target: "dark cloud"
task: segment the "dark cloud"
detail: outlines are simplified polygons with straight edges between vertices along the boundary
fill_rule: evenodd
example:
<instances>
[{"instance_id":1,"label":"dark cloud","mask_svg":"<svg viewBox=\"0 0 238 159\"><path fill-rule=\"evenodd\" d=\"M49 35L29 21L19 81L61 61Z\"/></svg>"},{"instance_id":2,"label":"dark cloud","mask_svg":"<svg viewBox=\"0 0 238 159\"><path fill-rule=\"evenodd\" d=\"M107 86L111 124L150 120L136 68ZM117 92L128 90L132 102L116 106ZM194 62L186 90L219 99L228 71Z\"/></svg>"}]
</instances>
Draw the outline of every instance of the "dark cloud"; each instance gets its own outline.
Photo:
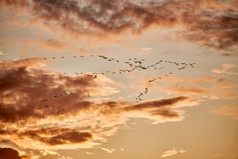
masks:
<instances>
[{"instance_id":1,"label":"dark cloud","mask_svg":"<svg viewBox=\"0 0 238 159\"><path fill-rule=\"evenodd\" d=\"M116 113L117 114L121 114L130 112L134 112L138 111L139 112L143 112L147 114L160 117L169 119L170 118L177 118L179 119L181 117L179 113L178 112L174 110L179 103L184 102L190 101L191 103L194 99L193 98L184 96L177 96L179 97L174 97L165 99L149 101L138 103L139 104L126 105L126 103L121 104L123 103L111 102L101 104L104 105L108 106L106 108L104 107L101 111L101 113L106 114L112 114ZM184 105L186 105L185 102Z\"/></svg>"},{"instance_id":2,"label":"dark cloud","mask_svg":"<svg viewBox=\"0 0 238 159\"><path fill-rule=\"evenodd\" d=\"M21 7L29 6L29 1L27 0L1 0L0 3L1 4L9 5Z\"/></svg>"},{"instance_id":3,"label":"dark cloud","mask_svg":"<svg viewBox=\"0 0 238 159\"><path fill-rule=\"evenodd\" d=\"M19 152L17 150L10 148L0 148L0 158L5 159L22 159L22 157L20 157Z\"/></svg>"},{"instance_id":4,"label":"dark cloud","mask_svg":"<svg viewBox=\"0 0 238 159\"><path fill-rule=\"evenodd\" d=\"M94 78L86 75L72 76L48 71L34 66L45 59L33 59L27 59L10 61L6 61L0 64L0 142L4 145L12 145L20 149L23 147L30 152L31 150L38 151L42 151L49 148L62 149L72 148L91 147L101 142L104 142L107 137L113 135L116 131L118 126L123 125L130 118L144 118L159 122L182 120L183 117L178 107L183 107L193 105L194 99L190 97L182 96L168 98L141 102L136 104L132 104L124 101L111 101L96 103L92 100L90 94L98 88L103 92L105 87L100 87L100 77Z\"/></svg>"},{"instance_id":5,"label":"dark cloud","mask_svg":"<svg viewBox=\"0 0 238 159\"><path fill-rule=\"evenodd\" d=\"M135 33L139 33L153 24L169 25L175 23L177 19L176 13L175 13L168 9L169 3L152 2L144 3L140 4L134 1L126 1L114 0L110 1L102 0L79 1L65 0L61 1L39 0L34 0L32 12L36 19L44 20L48 25L57 23L60 27L68 31L73 33L84 34L91 34L104 35L108 33L115 34L121 33L126 30L129 30ZM47 21L48 20L51 22L47 23Z\"/></svg>"},{"instance_id":6,"label":"dark cloud","mask_svg":"<svg viewBox=\"0 0 238 159\"><path fill-rule=\"evenodd\" d=\"M237 12L231 11L227 11L222 14L214 14L213 11L209 11L205 12L205 11L197 14L189 13L187 12L183 14L183 19L188 28L188 30L186 34L184 34L185 38L198 43L200 44L219 49L226 49L232 46L233 46L237 45L238 41L238 17Z\"/></svg>"},{"instance_id":7,"label":"dark cloud","mask_svg":"<svg viewBox=\"0 0 238 159\"><path fill-rule=\"evenodd\" d=\"M0 75L0 100L1 98L0 107L0 121L7 123L14 123L16 122L24 124L30 120L27 119L43 119L49 117L49 116L56 117L62 114L75 114L81 111L88 110L92 111L99 108L101 112L113 112L111 113L119 112L142 111L147 110L165 108L169 110L171 108L179 102L188 100L188 97L177 97L166 99L152 101L142 102L138 104L131 105L124 102L111 101L100 104L96 104L87 100L90 96L90 87L97 87L95 79L88 76L71 76L48 72L41 69L27 68L28 63L25 63L26 59L25 58L19 66L21 67L14 67L5 71L5 72ZM30 63L30 59L26 60ZM20 63L21 60L15 62ZM160 115L164 115L161 112ZM164 116L168 116L165 113Z\"/></svg>"},{"instance_id":8,"label":"dark cloud","mask_svg":"<svg viewBox=\"0 0 238 159\"><path fill-rule=\"evenodd\" d=\"M190 1L186 0L182 0L174 1L170 0L164 1L157 1L153 0L147 1L139 1L133 0L129 1L119 0L87 0L89 1L81 0L31 0L30 6L26 1L23 6L27 6L32 15L34 20L38 20L55 31L58 27L74 35L88 34L93 35L102 35L119 34L125 31L130 31L134 33L140 33L152 25L156 25L159 27L169 27L182 24L185 30L182 33L185 38L189 40L212 48L229 50L228 48L237 45L238 41L238 14L237 7L233 7L237 4L235 1L229 1L219 2L215 0L209 2L202 0L194 0ZM3 2L14 6L14 2L21 3L25 1L5 0Z\"/></svg>"},{"instance_id":9,"label":"dark cloud","mask_svg":"<svg viewBox=\"0 0 238 159\"><path fill-rule=\"evenodd\" d=\"M27 68L24 64L25 60L22 60L23 64L18 67L6 70L1 72L0 79L0 121L5 122L26 122L30 118L44 118L48 116L56 116L62 113L76 112L86 108L92 104L88 101L84 101L84 98L88 97L89 93L86 87L95 85L94 83L94 79L87 76L76 77L72 77L60 74L55 73L55 74L39 69ZM68 107L69 104L72 107Z\"/></svg>"},{"instance_id":10,"label":"dark cloud","mask_svg":"<svg viewBox=\"0 0 238 159\"><path fill-rule=\"evenodd\" d=\"M177 112L167 109L157 109L159 110L155 110L150 112L152 114L150 115L161 116L165 118L179 118L180 116Z\"/></svg>"},{"instance_id":11,"label":"dark cloud","mask_svg":"<svg viewBox=\"0 0 238 159\"><path fill-rule=\"evenodd\" d=\"M160 108L167 107L167 108L172 107L178 102L188 100L189 98L184 96L181 96L177 97L166 99L152 101L144 102L134 105L130 106L124 108L124 110L129 111L134 111L146 109Z\"/></svg>"},{"instance_id":12,"label":"dark cloud","mask_svg":"<svg viewBox=\"0 0 238 159\"><path fill-rule=\"evenodd\" d=\"M24 132L20 132L18 133L19 137L28 137L33 139L44 143L52 146L57 145L69 144L82 143L87 141L93 137L91 133L87 132L82 132L75 130L75 129L50 127L51 128L46 128L35 130L28 130Z\"/></svg>"}]
</instances>

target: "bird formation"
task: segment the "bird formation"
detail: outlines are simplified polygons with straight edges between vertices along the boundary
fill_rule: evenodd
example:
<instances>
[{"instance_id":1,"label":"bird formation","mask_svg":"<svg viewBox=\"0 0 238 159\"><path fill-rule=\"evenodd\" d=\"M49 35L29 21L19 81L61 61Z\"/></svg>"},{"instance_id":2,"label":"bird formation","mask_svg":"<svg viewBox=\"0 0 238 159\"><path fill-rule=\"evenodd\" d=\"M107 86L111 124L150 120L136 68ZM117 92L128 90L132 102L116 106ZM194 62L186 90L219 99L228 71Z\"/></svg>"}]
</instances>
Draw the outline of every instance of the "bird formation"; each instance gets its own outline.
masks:
<instances>
[{"instance_id":1,"label":"bird formation","mask_svg":"<svg viewBox=\"0 0 238 159\"><path fill-rule=\"evenodd\" d=\"M90 78L97 78L100 73L100 75L117 74L122 74L131 73L135 71L144 71L151 70L152 68L153 71L157 70L161 70L165 68L162 64L170 64L176 66L178 70L183 70L189 67L194 68L195 63L180 63L173 61L159 60L156 62L152 64L148 65L145 64L146 60L142 58L143 59L135 58L129 58L128 60L124 61L114 58L103 55L96 55L92 54L90 55L84 55L68 57L63 56L57 57L43 58L46 59L51 59L53 60L70 58L77 59L82 59L86 57L94 58L98 58L109 62L113 62L127 66L127 68L123 68L116 70L106 70L105 72L97 73L93 73L75 72L73 73L77 76L86 76ZM34 102L39 105L31 108L36 108L41 109L45 108L46 109L53 109L54 106L47 105L48 100L50 99L44 99ZM135 99L137 103L142 101L142 97L147 94L148 94L149 90L149 88L144 86L144 90L140 92L139 93L136 97ZM173 72L169 72L169 73L159 76L157 76L148 80L149 83L152 83L162 79L167 76L169 76L173 74ZM56 94L52 97L56 99L66 96L73 95L73 93L71 92L66 92L64 93ZM60 110L52 114L60 114L64 112L64 110ZM65 71L63 74L67 74ZM50 74L54 76L56 75L54 74ZM47 76L49 75L44 75Z\"/></svg>"},{"instance_id":2,"label":"bird formation","mask_svg":"<svg viewBox=\"0 0 238 159\"><path fill-rule=\"evenodd\" d=\"M103 73L99 73L102 74L107 73L113 74L117 74L130 73L134 71L139 71L151 69L160 70L165 68L164 66L158 67L159 64L165 63L169 64L173 64L181 67L178 67L178 70L182 70L187 68L189 65L192 69L194 67L195 63L188 63L190 64L184 63L180 63L172 61L160 60L150 65L144 65L145 59L131 58L128 59L128 61L124 61L124 62L118 59L102 55L94 55L93 54L86 56L87 55L76 56L72 56L72 58L75 58L80 57L78 58L90 57L99 58L107 61L110 62L122 63L127 65L130 67L126 69L122 69L111 71L109 70ZM57 57L52 57L48 59L52 59L56 61ZM75 72L76 75L82 74L86 74L82 72L80 72L82 73ZM66 58L63 56L59 57L62 58ZM94 73L97 74L99 74L98 73ZM47 59L46 57L45 59ZM65 72L64 74L66 74Z\"/></svg>"},{"instance_id":3,"label":"bird formation","mask_svg":"<svg viewBox=\"0 0 238 159\"><path fill-rule=\"evenodd\" d=\"M149 90L148 87L145 87L143 92L139 92L138 96L136 97L136 101L137 103L143 100L142 99L141 97L146 94L147 94ZM165 77L169 77L167 76L174 74L171 72L168 74L167 74L155 77L154 78L149 80L148 82L150 83L157 82L155 81L160 80L164 78Z\"/></svg>"},{"instance_id":4,"label":"bird formation","mask_svg":"<svg viewBox=\"0 0 238 159\"><path fill-rule=\"evenodd\" d=\"M63 93L59 93L59 94L57 93L48 98L42 99L38 101L35 102L35 106L32 106L33 109L39 109L37 110L48 109L50 112L50 114L55 115L53 114L58 115L63 114L65 111L65 109L59 109L61 110L55 109L55 106L51 104L48 103L52 103L51 102L54 98L55 100L61 98L68 96L71 96L75 93L69 92L65 92ZM58 111L53 111L56 110Z\"/></svg>"}]
</instances>

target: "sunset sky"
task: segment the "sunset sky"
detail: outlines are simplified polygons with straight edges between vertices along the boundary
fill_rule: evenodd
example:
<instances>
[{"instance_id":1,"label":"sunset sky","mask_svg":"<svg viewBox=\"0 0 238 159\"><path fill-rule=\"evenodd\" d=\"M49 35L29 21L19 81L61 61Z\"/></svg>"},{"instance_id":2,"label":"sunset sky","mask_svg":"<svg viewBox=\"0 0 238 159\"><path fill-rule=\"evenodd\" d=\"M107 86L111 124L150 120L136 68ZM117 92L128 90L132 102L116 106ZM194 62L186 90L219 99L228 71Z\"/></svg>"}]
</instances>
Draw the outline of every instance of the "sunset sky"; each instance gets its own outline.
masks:
<instances>
[{"instance_id":1,"label":"sunset sky","mask_svg":"<svg viewBox=\"0 0 238 159\"><path fill-rule=\"evenodd\" d=\"M0 0L0 159L7 159L238 159L238 27L238 0L233 0Z\"/></svg>"}]
</instances>

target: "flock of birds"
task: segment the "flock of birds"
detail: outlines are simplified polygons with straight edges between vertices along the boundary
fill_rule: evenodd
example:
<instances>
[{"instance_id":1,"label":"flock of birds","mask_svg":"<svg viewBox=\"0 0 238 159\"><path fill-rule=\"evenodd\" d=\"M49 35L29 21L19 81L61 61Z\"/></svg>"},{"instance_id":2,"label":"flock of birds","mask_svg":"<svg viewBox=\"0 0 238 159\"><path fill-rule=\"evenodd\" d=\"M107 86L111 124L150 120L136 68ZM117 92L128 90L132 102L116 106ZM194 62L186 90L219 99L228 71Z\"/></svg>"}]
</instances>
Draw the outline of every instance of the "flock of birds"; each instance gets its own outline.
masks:
<instances>
[{"instance_id":1,"label":"flock of birds","mask_svg":"<svg viewBox=\"0 0 238 159\"><path fill-rule=\"evenodd\" d=\"M81 59L85 57L90 57L99 58L103 60L105 60L109 62L122 63L128 67L112 71L108 70L104 72L98 73L93 73L75 72L73 73L77 76L82 76L82 75L86 76L90 78L97 78L99 74L103 75L108 74L122 74L131 73L135 71L143 71L151 69L156 70L160 70L165 68L164 66L160 66L162 63L171 64L177 67L178 70L183 70L187 68L187 67L194 68L195 63L180 63L172 61L160 60L152 64L148 65L145 64L146 59L130 58L126 61L124 61L106 56L102 55L83 55L79 56L73 56L70 58L77 59L77 58ZM45 108L48 109L53 109L54 106L50 106L46 104L49 100L51 100L46 98L35 102L35 103L40 105L36 106L32 106L32 108L36 108L41 109ZM150 89L146 86L143 91L139 92L135 99L137 103L142 101L142 96L148 94L149 90ZM158 76L148 80L149 83L152 83L162 79L163 78L173 74L172 72L168 72L170 73L160 76ZM68 96L74 94L71 92L63 92L65 93L55 94L52 98L59 99L57 98ZM43 58L48 60L50 59L53 60L61 59L65 59L67 57L63 56L58 57L45 58ZM60 114L64 112L64 109L60 110L55 113L51 113L54 114ZM45 76L50 76L47 74L45 74ZM54 76L56 74L50 74ZM62 74L66 74L68 73L64 73Z\"/></svg>"},{"instance_id":2,"label":"flock of birds","mask_svg":"<svg viewBox=\"0 0 238 159\"><path fill-rule=\"evenodd\" d=\"M178 68L178 70L182 70L187 68L187 66L190 66L192 68L194 67L195 63L189 63L191 64L184 63L180 63L172 61L165 61L161 60L153 64L149 65L143 65L143 64L145 61L145 59L131 58L127 59L129 60L124 62L115 58L107 57L109 56L97 55L89 55L89 57L97 57L105 60L111 62L115 61L115 62L119 63L123 62L125 64L129 66L129 68L127 69L121 69L114 71L106 71L106 73L116 74L117 73L121 74L126 73L130 73L137 70L138 71L150 69L160 70L166 68L164 67L160 67L156 66L158 65L164 62L164 63L173 64L177 66L182 66ZM64 59L65 57L66 56L63 56L59 57L52 57L48 59L50 59L57 60L55 59L60 58ZM82 55L80 56L72 56L72 58L83 58L88 56ZM82 73L75 72L76 75L85 74L88 76L90 76L91 75L86 73L80 72ZM97 73L91 73L94 75L99 74ZM104 73L100 73L103 74L104 76ZM49 58L44 58L47 59ZM64 74L66 74L65 72Z\"/></svg>"},{"instance_id":3,"label":"flock of birds","mask_svg":"<svg viewBox=\"0 0 238 159\"><path fill-rule=\"evenodd\" d=\"M42 99L38 101L36 101L34 106L32 106L32 109L39 109L37 110L45 109L49 109L54 110L55 106L48 104L47 104L50 99L48 98L44 98L46 99ZM63 92L65 93L56 94L52 97L56 99L57 99L71 95L73 95L73 93L71 92ZM63 114L65 111L65 109L62 109L55 112L56 111L50 111L50 115L51 114L54 115L52 114L58 115Z\"/></svg>"}]
</instances>

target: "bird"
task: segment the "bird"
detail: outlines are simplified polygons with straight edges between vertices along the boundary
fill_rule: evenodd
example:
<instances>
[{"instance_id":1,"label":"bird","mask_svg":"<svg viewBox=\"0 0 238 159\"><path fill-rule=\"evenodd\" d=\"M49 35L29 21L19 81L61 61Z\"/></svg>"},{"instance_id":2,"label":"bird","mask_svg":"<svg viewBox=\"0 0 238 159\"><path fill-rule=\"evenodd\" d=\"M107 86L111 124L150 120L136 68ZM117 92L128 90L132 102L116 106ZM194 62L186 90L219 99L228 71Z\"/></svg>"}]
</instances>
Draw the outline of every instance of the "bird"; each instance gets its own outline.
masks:
<instances>
[{"instance_id":1,"label":"bird","mask_svg":"<svg viewBox=\"0 0 238 159\"><path fill-rule=\"evenodd\" d=\"M144 58L142 59L134 57L135 58L130 58L124 61L123 60L115 59L117 58L101 55L96 55L90 54L92 55L87 55L86 57L90 56L91 57L97 57L94 59L98 59L105 60L108 62L116 62L119 64L117 65L124 64L125 66L126 67L122 67L116 70L107 70L103 71L100 73L82 73L74 72L75 76L80 74L87 77L92 78L97 78L99 74L105 75L103 74L109 73L109 75L120 74L120 75L135 72L146 72L153 69L154 70L158 70L155 73L160 70L165 68L168 64L174 65L178 70L184 70L190 68L194 68L195 64L196 63L191 63L179 62L167 60L162 60L160 59L152 63L146 64L145 63L146 60ZM172 70L171 72L168 72L163 75L158 75L147 81L148 82L152 83L162 79L162 78L167 76L168 77L173 74ZM55 100L59 100L59 99L64 97L64 98L70 95L73 95L73 93L65 92L63 93L56 94L50 97L54 99ZM142 96L143 96L148 93L149 88L144 86L144 90L140 92L139 93L136 99L137 103L138 102L142 101ZM44 102L48 103L50 99L44 99L34 102L39 105L40 104ZM47 78L51 75L49 74L44 74ZM50 57L53 59L60 59L57 57ZM45 108L49 108L49 106L45 104ZM84 55L81 55L80 58L85 57ZM72 58L75 58L79 56L77 56L72 56ZM65 58L65 56L60 56L61 58ZM66 75L66 72L62 73ZM50 74L54 76L56 74ZM42 105L42 108L44 108L44 105ZM41 109L41 107L38 108ZM48 58L43 58L46 59Z\"/></svg>"}]
</instances>

